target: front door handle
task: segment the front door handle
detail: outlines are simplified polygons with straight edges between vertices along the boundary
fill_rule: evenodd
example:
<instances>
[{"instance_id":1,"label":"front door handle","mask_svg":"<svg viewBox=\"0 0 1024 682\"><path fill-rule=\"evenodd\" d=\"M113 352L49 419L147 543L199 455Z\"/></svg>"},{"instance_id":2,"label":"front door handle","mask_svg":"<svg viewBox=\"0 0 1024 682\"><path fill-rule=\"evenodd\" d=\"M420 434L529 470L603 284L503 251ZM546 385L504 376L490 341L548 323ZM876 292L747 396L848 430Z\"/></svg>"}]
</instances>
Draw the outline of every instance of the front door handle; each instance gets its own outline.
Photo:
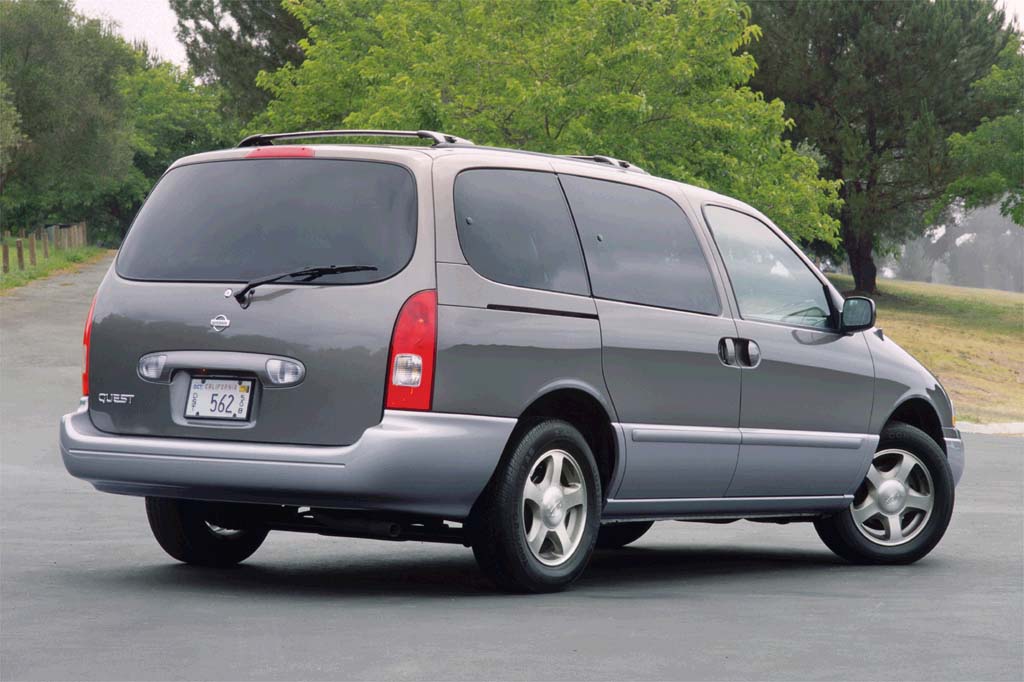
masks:
<instances>
[{"instance_id":1,"label":"front door handle","mask_svg":"<svg viewBox=\"0 0 1024 682\"><path fill-rule=\"evenodd\" d=\"M726 365L736 367L756 368L760 363L762 358L759 345L753 340L741 338L730 338L726 337L719 340L718 351L721 362Z\"/></svg>"},{"instance_id":2,"label":"front door handle","mask_svg":"<svg viewBox=\"0 0 1024 682\"><path fill-rule=\"evenodd\" d=\"M728 366L738 366L735 340L731 338L723 338L719 340L718 350L719 356L722 363Z\"/></svg>"},{"instance_id":3,"label":"front door handle","mask_svg":"<svg viewBox=\"0 0 1024 682\"><path fill-rule=\"evenodd\" d=\"M755 368L760 364L761 358L761 352L758 344L754 340L744 339L741 344L744 350L743 356L744 365L749 368Z\"/></svg>"}]
</instances>

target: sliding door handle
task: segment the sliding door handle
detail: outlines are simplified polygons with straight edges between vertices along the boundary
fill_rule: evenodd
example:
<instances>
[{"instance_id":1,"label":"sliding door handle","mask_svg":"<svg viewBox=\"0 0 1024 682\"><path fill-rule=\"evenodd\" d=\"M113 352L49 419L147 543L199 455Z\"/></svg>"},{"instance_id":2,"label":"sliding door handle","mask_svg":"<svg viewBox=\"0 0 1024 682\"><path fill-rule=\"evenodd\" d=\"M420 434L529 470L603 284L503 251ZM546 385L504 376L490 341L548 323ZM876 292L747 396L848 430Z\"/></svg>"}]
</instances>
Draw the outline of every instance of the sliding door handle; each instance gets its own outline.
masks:
<instances>
[{"instance_id":1,"label":"sliding door handle","mask_svg":"<svg viewBox=\"0 0 1024 682\"><path fill-rule=\"evenodd\" d=\"M724 365L731 366L738 366L735 340L731 338L723 338L719 340L718 349L718 353L721 361Z\"/></svg>"}]
</instances>

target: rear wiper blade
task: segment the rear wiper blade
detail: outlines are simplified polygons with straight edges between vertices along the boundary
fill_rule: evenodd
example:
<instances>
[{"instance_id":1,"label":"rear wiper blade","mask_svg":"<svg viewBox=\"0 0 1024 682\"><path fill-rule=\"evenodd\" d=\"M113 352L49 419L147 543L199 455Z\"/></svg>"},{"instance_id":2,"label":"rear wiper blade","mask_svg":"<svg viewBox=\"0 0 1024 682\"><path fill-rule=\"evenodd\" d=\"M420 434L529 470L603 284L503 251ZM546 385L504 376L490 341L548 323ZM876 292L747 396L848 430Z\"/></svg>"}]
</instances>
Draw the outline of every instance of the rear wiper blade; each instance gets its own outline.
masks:
<instances>
[{"instance_id":1,"label":"rear wiper blade","mask_svg":"<svg viewBox=\"0 0 1024 682\"><path fill-rule=\"evenodd\" d=\"M279 281L288 278L297 278L302 282L309 282L325 275L367 271L376 271L378 267L366 265L329 265L325 266L311 266L297 270L256 278L246 283L243 288L234 294L234 298L242 307L246 307L248 303L248 295L256 288L262 285Z\"/></svg>"}]
</instances>

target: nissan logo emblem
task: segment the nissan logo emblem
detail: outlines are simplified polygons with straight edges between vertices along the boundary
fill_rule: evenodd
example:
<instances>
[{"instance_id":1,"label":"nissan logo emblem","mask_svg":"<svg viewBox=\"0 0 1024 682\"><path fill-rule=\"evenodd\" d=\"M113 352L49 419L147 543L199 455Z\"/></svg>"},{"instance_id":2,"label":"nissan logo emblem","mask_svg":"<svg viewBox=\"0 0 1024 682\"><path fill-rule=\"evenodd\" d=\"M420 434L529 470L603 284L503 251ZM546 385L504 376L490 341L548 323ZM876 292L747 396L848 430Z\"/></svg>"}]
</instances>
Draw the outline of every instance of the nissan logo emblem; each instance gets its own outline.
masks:
<instances>
[{"instance_id":1,"label":"nissan logo emblem","mask_svg":"<svg viewBox=\"0 0 1024 682\"><path fill-rule=\"evenodd\" d=\"M230 321L223 313L210 320L210 324L214 331L219 332L230 326Z\"/></svg>"}]
</instances>

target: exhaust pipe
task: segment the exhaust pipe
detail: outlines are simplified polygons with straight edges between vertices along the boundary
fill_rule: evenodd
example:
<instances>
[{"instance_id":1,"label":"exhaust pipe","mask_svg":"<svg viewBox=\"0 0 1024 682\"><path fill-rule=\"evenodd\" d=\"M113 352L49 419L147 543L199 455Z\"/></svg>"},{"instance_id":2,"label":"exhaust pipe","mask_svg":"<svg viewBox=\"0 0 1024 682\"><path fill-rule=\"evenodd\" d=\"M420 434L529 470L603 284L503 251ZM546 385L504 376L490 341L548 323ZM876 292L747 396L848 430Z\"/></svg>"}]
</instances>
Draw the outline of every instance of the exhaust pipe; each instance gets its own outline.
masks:
<instances>
[{"instance_id":1,"label":"exhaust pipe","mask_svg":"<svg viewBox=\"0 0 1024 682\"><path fill-rule=\"evenodd\" d=\"M333 534L348 536L395 540L401 539L402 527L399 523L391 521L368 519L339 517L319 512L315 516Z\"/></svg>"}]
</instances>

